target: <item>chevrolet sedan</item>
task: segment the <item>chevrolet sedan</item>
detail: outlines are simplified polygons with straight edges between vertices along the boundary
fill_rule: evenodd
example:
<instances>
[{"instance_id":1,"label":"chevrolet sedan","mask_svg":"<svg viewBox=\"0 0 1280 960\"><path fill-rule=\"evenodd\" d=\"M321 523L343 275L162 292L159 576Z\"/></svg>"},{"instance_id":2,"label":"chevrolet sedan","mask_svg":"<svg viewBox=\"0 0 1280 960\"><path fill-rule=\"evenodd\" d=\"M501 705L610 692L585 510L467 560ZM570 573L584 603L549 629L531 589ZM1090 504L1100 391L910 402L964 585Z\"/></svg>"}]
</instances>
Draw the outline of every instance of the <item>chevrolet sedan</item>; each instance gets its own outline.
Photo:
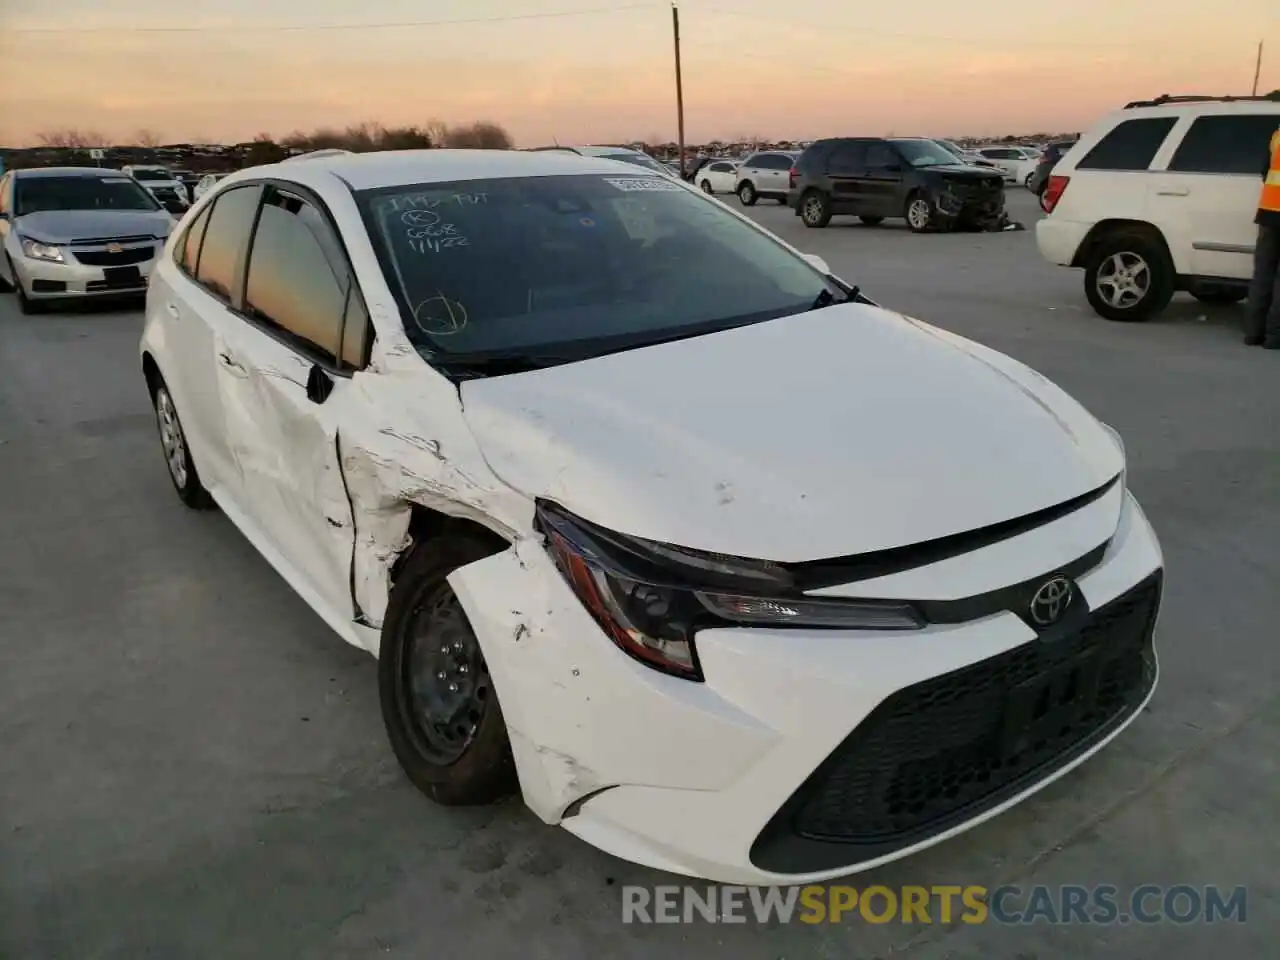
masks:
<instances>
[{"instance_id":1,"label":"chevrolet sedan","mask_svg":"<svg viewBox=\"0 0 1280 960\"><path fill-rule=\"evenodd\" d=\"M168 244L150 287L140 359L172 485L188 507L219 507L336 633L377 657L381 709L390 745L411 782L442 805L488 803L516 790L536 815L619 857L671 871L733 883L799 883L851 873L922 850L1000 813L1084 762L1137 718L1157 684L1154 634L1164 567L1156 537L1125 482L1125 450L1117 434L1041 375L986 347L877 305L830 271L694 187L644 169L561 152L433 151L313 157L234 173L203 197Z\"/></svg>"}]
</instances>

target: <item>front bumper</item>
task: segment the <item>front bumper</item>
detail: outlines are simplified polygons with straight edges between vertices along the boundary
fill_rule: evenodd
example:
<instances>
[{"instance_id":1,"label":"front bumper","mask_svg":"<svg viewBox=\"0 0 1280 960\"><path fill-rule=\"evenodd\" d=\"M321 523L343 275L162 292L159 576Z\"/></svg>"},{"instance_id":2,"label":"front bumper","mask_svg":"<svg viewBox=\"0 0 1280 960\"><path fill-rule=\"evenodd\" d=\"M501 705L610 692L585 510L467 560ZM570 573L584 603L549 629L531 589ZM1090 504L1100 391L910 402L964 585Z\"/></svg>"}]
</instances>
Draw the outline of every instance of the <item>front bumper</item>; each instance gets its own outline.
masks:
<instances>
[{"instance_id":1,"label":"front bumper","mask_svg":"<svg viewBox=\"0 0 1280 960\"><path fill-rule=\"evenodd\" d=\"M936 193L935 202L939 219L948 224L970 224L985 228L992 228L1000 222L1005 212L1005 197L1002 181L990 181L982 184L949 184Z\"/></svg>"},{"instance_id":2,"label":"front bumper","mask_svg":"<svg viewBox=\"0 0 1280 960\"><path fill-rule=\"evenodd\" d=\"M1155 689L1156 666L1151 644L1162 565L1159 543L1135 500L1118 492L1120 522L1099 561L1075 581L1097 623L1056 644L1039 637L1013 612L896 635L869 632L727 628L703 631L696 641L705 684L662 676L613 648L568 589L539 544L523 540L515 549L462 568L449 577L480 638L508 723L525 801L539 816L622 858L669 871L730 883L783 884L816 881L872 868L942 841L998 814L1082 763L1130 723ZM1060 568L1065 543L1077 547L1096 534L1099 514L1072 516L969 556L937 564L930 593L921 593L932 567L903 574L917 595L948 599L969 595L975 580L1022 568L1004 584ZM1043 680L1064 698L1062 664L1099 649L1088 671L1092 701L1081 696L1070 729L1049 731L1019 759L987 751L994 737L1005 743L1012 703Z\"/></svg>"},{"instance_id":3,"label":"front bumper","mask_svg":"<svg viewBox=\"0 0 1280 960\"><path fill-rule=\"evenodd\" d=\"M156 253L146 260L124 266L137 268L137 281L121 282L114 273L108 274L109 267L82 264L70 261L62 263L46 261L25 257L13 261L18 280L26 296L33 300L129 295L146 292L150 274L163 247L163 241L156 241L155 247Z\"/></svg>"}]
</instances>

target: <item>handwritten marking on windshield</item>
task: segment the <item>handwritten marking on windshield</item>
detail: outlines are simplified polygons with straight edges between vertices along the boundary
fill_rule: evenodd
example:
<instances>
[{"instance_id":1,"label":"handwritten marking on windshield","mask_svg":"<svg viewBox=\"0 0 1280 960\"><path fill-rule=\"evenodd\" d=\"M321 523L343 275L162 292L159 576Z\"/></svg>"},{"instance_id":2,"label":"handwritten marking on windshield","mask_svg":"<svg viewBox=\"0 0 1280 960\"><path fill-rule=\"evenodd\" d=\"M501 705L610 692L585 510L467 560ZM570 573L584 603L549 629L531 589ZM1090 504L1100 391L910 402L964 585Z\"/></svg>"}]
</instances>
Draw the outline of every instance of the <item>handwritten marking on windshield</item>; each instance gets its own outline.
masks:
<instances>
[{"instance_id":1,"label":"handwritten marking on windshield","mask_svg":"<svg viewBox=\"0 0 1280 960\"><path fill-rule=\"evenodd\" d=\"M684 190L682 186L663 177L639 177L635 178L603 178L605 182L624 192L677 192Z\"/></svg>"}]
</instances>

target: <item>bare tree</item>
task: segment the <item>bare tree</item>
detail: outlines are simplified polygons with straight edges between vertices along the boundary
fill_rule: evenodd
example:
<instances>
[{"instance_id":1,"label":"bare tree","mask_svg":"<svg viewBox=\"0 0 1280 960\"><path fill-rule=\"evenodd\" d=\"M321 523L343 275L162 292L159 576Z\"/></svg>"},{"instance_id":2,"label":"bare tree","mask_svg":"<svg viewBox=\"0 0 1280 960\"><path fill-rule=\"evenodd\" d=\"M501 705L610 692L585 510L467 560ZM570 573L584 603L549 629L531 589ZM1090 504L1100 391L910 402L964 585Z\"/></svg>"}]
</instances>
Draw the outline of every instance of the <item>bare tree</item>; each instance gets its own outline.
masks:
<instances>
[{"instance_id":1,"label":"bare tree","mask_svg":"<svg viewBox=\"0 0 1280 960\"><path fill-rule=\"evenodd\" d=\"M509 134L498 124L487 121L478 121L468 125L448 127L445 137L445 145L452 148L477 149L496 149L503 150L512 148L513 142Z\"/></svg>"},{"instance_id":2,"label":"bare tree","mask_svg":"<svg viewBox=\"0 0 1280 960\"><path fill-rule=\"evenodd\" d=\"M430 139L432 145L436 147L441 147L445 146L448 135L448 128L446 124L438 120L430 120L425 124L423 129Z\"/></svg>"},{"instance_id":3,"label":"bare tree","mask_svg":"<svg viewBox=\"0 0 1280 960\"><path fill-rule=\"evenodd\" d=\"M106 145L106 138L101 134L93 131L72 129L67 129L37 133L36 140L42 147L60 149L78 149L102 147Z\"/></svg>"},{"instance_id":4,"label":"bare tree","mask_svg":"<svg viewBox=\"0 0 1280 960\"><path fill-rule=\"evenodd\" d=\"M157 133L149 129L143 128L135 132L133 139L134 145L146 148L154 148L161 145L161 139Z\"/></svg>"}]
</instances>

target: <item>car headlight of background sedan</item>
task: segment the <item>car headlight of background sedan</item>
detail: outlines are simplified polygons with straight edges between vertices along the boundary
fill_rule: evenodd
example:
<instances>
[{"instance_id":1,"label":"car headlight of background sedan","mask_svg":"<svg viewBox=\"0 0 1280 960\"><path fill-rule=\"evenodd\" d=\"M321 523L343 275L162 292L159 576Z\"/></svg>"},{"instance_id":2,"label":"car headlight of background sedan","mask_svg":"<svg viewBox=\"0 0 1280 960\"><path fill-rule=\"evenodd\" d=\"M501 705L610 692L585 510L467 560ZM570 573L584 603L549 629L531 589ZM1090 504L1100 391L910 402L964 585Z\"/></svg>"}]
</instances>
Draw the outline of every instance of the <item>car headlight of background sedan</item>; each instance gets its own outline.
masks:
<instances>
[{"instance_id":1,"label":"car headlight of background sedan","mask_svg":"<svg viewBox=\"0 0 1280 960\"><path fill-rule=\"evenodd\" d=\"M65 262L62 252L59 247L30 238L21 238L21 245L24 255L29 258L43 261L60 263Z\"/></svg>"},{"instance_id":2,"label":"car headlight of background sedan","mask_svg":"<svg viewBox=\"0 0 1280 960\"><path fill-rule=\"evenodd\" d=\"M909 603L806 597L796 589L790 573L782 565L703 552L606 531L548 502L538 503L538 523L559 570L581 602L609 638L626 653L655 669L691 680L702 680L693 637L699 629L729 626L762 626L896 631L920 629L926 621Z\"/></svg>"}]
</instances>

